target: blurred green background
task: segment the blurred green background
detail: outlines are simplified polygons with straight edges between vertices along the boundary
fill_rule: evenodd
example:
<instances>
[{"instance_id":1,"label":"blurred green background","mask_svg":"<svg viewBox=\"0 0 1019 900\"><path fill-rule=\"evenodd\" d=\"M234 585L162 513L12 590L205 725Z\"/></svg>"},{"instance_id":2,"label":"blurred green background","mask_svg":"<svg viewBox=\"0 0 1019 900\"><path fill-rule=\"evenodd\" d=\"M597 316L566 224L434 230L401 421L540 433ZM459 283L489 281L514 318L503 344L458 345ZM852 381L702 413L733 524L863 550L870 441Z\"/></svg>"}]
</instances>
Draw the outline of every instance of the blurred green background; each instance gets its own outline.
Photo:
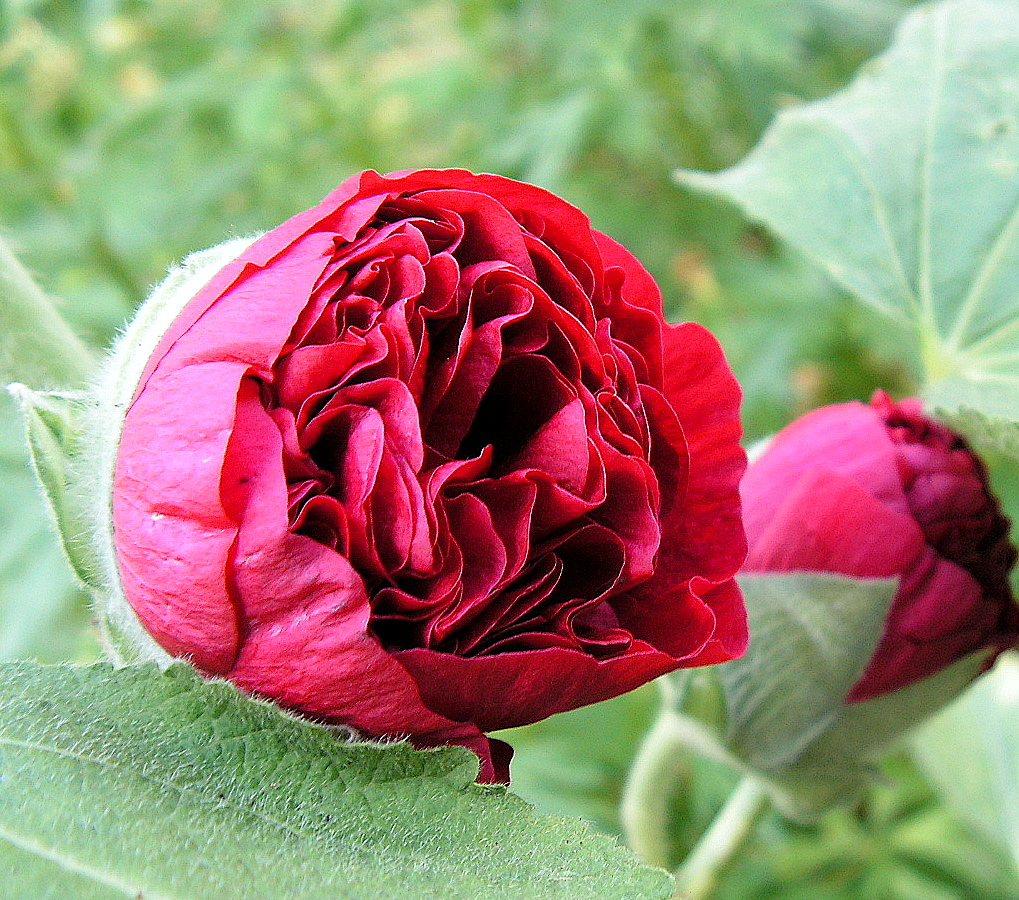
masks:
<instances>
[{"instance_id":1,"label":"blurred green background","mask_svg":"<svg viewBox=\"0 0 1019 900\"><path fill-rule=\"evenodd\" d=\"M583 208L596 226L627 245L657 277L672 320L698 319L717 333L745 390L745 427L749 441L771 432L808 407L867 394L878 385L905 394L914 383L897 352L898 335L843 296L826 278L731 209L680 189L671 176L677 167L718 170L744 155L780 107L833 92L888 41L908 3L894 0L614 0L438 0L434 2L193 0L8 2L0 10L0 230L87 343L102 348L171 263L193 250L276 225L358 170L456 166L491 171L541 184ZM1019 898L1019 882L1004 852L948 813L906 753L889 758L886 778L855 809L837 811L815 828L796 827L771 815L722 888L733 898ZM42 514L9 401L0 404L0 658L85 659L96 653L83 607ZM515 789L544 810L585 816L602 830L617 833L616 803L628 762L655 706L654 687L516 732ZM692 843L735 781L730 772L692 760L675 807L677 854Z\"/></svg>"}]
</instances>

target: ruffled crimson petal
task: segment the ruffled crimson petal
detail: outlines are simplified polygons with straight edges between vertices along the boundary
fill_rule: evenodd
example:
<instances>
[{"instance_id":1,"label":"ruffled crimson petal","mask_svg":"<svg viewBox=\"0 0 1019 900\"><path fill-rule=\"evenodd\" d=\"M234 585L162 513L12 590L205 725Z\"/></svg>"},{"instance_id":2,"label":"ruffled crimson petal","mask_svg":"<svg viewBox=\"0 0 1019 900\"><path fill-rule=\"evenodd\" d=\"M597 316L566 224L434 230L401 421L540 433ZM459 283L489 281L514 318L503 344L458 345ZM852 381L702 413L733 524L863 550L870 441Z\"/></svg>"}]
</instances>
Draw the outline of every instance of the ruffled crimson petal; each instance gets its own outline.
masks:
<instances>
[{"instance_id":1,"label":"ruffled crimson petal","mask_svg":"<svg viewBox=\"0 0 1019 900\"><path fill-rule=\"evenodd\" d=\"M484 731L503 729L537 721L555 713L604 700L633 689L675 668L677 664L672 657L642 642L635 642L628 654L607 660L600 660L576 650L558 647L473 657L462 657L421 648L398 651L393 655L421 687L422 697L429 707L451 718L473 721ZM449 685L457 685L457 691L450 690Z\"/></svg>"},{"instance_id":2,"label":"ruffled crimson petal","mask_svg":"<svg viewBox=\"0 0 1019 900\"><path fill-rule=\"evenodd\" d=\"M746 547L739 502L739 485L746 466L746 457L740 446L739 388L715 339L702 327L690 323L667 329L665 350L667 382L662 393L647 388L641 393L645 407L655 412L651 462L657 471L666 473L662 500L661 545L654 575L615 605L624 624L638 637L650 639L689 664L700 664L701 655L714 662L737 657L744 652L749 638L745 610L731 579L745 559ZM662 626L658 624L661 615L669 617ZM668 603L657 601L662 595L670 598Z\"/></svg>"},{"instance_id":3,"label":"ruffled crimson petal","mask_svg":"<svg viewBox=\"0 0 1019 900\"><path fill-rule=\"evenodd\" d=\"M606 312L612 317L613 333L640 352L642 361L650 374L649 385L658 387L665 376L663 346L666 337L664 333L668 328L661 315L662 302L660 290L652 277L628 250L608 236L595 231L594 237L607 272L607 281L611 288L602 299L607 307ZM688 347L685 354L694 359L698 356L699 348Z\"/></svg>"},{"instance_id":4,"label":"ruffled crimson petal","mask_svg":"<svg viewBox=\"0 0 1019 900\"><path fill-rule=\"evenodd\" d=\"M316 542L288 531L285 514L286 498L282 468L282 439L260 402L254 385L249 381L241 393L227 461L232 464L224 474L224 494L239 523L238 541L233 555L230 579L242 601L246 634L243 649L226 675L242 688L271 697L283 705L379 734L408 734L424 739L440 733L447 743L453 733L473 743L481 739L477 729L444 718L422 704L416 685L368 631L370 610L365 583L345 558Z\"/></svg>"},{"instance_id":5,"label":"ruffled crimson petal","mask_svg":"<svg viewBox=\"0 0 1019 900\"><path fill-rule=\"evenodd\" d=\"M668 548L668 565L685 564L697 575L721 581L727 580L742 564L747 552L740 509L739 486L746 469L746 456L739 443L742 433L739 411L742 392L726 362L721 347L709 331L693 322L667 328L664 334L665 376L664 396L681 420L689 462L683 507L667 508L663 524L663 546ZM665 453L666 441L662 438L652 449L652 464L660 446Z\"/></svg>"}]
</instances>

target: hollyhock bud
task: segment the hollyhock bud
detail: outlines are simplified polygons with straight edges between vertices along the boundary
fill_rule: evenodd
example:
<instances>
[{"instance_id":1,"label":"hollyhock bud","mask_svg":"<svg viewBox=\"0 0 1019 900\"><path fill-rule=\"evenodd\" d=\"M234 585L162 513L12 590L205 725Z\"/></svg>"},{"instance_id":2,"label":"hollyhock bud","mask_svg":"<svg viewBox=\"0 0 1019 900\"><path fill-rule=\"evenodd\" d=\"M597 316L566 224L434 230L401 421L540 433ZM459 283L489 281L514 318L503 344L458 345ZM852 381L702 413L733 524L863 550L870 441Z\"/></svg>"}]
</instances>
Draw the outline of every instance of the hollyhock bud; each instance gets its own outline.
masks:
<instances>
[{"instance_id":1,"label":"hollyhock bud","mask_svg":"<svg viewBox=\"0 0 1019 900\"><path fill-rule=\"evenodd\" d=\"M113 505L108 555L118 583L105 614L111 642L159 659L179 658L288 708L374 736L408 737L420 746L459 742L480 755L483 780L507 779L507 748L483 734L624 693L668 670L732 659L746 648L745 609L733 577L746 554L737 491L746 460L739 446L739 389L714 338L697 324L667 325L658 287L630 253L593 228L580 211L543 190L500 177L457 171L418 171L385 176L368 171L347 181L320 203L256 240L204 255L158 290L111 359L105 407L123 418L102 438Z\"/></svg>"},{"instance_id":2,"label":"hollyhock bud","mask_svg":"<svg viewBox=\"0 0 1019 900\"><path fill-rule=\"evenodd\" d=\"M984 466L957 433L924 415L917 399L894 403L879 390L868 405L856 402L829 406L804 415L755 452L741 487L749 551L741 578L752 634L747 653L698 677L716 684L719 698L695 715L699 739L723 758L764 778L781 809L793 818L811 819L836 803L850 801L873 776L876 758L910 729L949 702L1019 638L1019 615L1007 580L1017 555L1008 538L1009 525L989 489ZM691 714L681 689L671 706L684 717Z\"/></svg>"},{"instance_id":3,"label":"hollyhock bud","mask_svg":"<svg viewBox=\"0 0 1019 900\"><path fill-rule=\"evenodd\" d=\"M967 654L986 648L989 661L1019 638L1019 617L1008 579L1017 554L1009 539L1009 524L989 488L984 466L960 436L924 414L918 399L895 402L879 390L868 405L854 402L829 406L807 414L778 434L749 468L741 488L749 547L746 572L826 571L864 578L895 576L900 580L875 651L845 699L854 702L881 696L931 676Z\"/></svg>"}]
</instances>

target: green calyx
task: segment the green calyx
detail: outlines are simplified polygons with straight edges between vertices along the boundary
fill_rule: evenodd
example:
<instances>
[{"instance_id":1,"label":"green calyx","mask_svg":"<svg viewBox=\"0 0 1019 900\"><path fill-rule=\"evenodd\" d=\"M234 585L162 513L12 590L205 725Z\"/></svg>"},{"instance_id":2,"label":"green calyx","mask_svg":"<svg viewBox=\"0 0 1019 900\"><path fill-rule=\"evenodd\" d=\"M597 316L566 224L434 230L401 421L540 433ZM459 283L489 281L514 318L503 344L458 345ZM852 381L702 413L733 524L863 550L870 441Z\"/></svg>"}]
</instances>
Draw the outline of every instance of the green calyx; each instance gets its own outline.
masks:
<instances>
[{"instance_id":1,"label":"green calyx","mask_svg":"<svg viewBox=\"0 0 1019 900\"><path fill-rule=\"evenodd\" d=\"M217 271L244 251L256 238L239 238L193 254L171 271L143 304L99 368L98 375L85 391L40 391L16 382L7 387L20 406L25 422L32 462L54 519L62 545L72 569L93 600L100 637L107 655L116 665L149 660L165 665L172 660L142 626L123 593L116 557L112 518L113 482L120 436L133 395L149 360L176 317Z\"/></svg>"}]
</instances>

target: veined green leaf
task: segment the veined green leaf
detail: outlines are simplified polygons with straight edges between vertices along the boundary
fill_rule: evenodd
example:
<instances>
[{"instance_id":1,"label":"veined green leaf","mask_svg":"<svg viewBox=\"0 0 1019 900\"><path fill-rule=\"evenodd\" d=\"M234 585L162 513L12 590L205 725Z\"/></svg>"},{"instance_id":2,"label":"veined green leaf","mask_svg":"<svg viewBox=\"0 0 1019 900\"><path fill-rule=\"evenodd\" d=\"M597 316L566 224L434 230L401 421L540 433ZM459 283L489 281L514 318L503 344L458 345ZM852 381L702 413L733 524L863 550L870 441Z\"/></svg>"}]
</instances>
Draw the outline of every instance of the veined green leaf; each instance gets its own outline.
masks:
<instances>
[{"instance_id":1,"label":"veined green leaf","mask_svg":"<svg viewBox=\"0 0 1019 900\"><path fill-rule=\"evenodd\" d=\"M0 682L0 868L5 898L29 900L45 896L101 900L140 897L156 900L292 898L415 898L578 898L662 900L672 894L669 874L642 866L630 852L576 820L542 817L504 788L475 785L476 759L461 748L417 752L405 744L349 743L330 730L291 717L270 705L245 698L226 682L206 682L184 664L161 672L154 664L119 669L14 663L3 667Z\"/></svg>"},{"instance_id":2,"label":"veined green leaf","mask_svg":"<svg viewBox=\"0 0 1019 900\"><path fill-rule=\"evenodd\" d=\"M918 8L903 19L891 49L868 65L847 89L824 100L788 109L779 115L758 146L738 165L717 174L679 172L680 181L728 198L820 264L851 293L913 329L928 382L948 378L967 387L963 401L957 388L937 401L948 411L964 406L980 414L999 415L1003 406L1014 423L1019 417L1019 75L1019 6L1009 0L945 0Z\"/></svg>"}]
</instances>

